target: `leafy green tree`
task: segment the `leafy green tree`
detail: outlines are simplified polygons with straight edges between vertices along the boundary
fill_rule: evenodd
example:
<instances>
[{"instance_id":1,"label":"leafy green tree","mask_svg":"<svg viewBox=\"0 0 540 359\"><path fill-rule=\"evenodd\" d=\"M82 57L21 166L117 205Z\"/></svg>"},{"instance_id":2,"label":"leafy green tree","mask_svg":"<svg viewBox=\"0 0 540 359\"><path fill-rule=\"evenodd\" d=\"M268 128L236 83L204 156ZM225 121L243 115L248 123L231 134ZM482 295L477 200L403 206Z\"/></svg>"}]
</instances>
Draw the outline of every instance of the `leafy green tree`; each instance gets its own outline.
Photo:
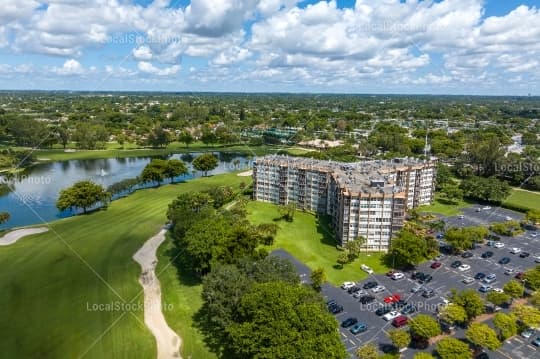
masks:
<instances>
[{"instance_id":1,"label":"leafy green tree","mask_svg":"<svg viewBox=\"0 0 540 359\"><path fill-rule=\"evenodd\" d=\"M424 260L428 251L427 241L423 238L407 230L401 230L396 238L392 240L390 248L389 255L394 256L397 263L401 266L415 266Z\"/></svg>"},{"instance_id":2,"label":"leafy green tree","mask_svg":"<svg viewBox=\"0 0 540 359\"><path fill-rule=\"evenodd\" d=\"M147 164L141 173L140 178L144 183L150 183L155 182L159 187L165 178L165 170L167 167L167 161L159 159L154 159L148 164Z\"/></svg>"},{"instance_id":3,"label":"leafy green tree","mask_svg":"<svg viewBox=\"0 0 540 359\"><path fill-rule=\"evenodd\" d=\"M216 135L211 129L207 128L204 128L202 132L201 141L206 145L212 145L218 142L217 136Z\"/></svg>"},{"instance_id":4,"label":"leafy green tree","mask_svg":"<svg viewBox=\"0 0 540 359\"><path fill-rule=\"evenodd\" d=\"M472 354L469 346L462 341L451 337L440 339L440 341L436 344L436 351L441 359L472 359Z\"/></svg>"},{"instance_id":5,"label":"leafy green tree","mask_svg":"<svg viewBox=\"0 0 540 359\"><path fill-rule=\"evenodd\" d=\"M443 308L440 313L440 318L450 324L459 324L467 322L468 318L467 313L463 307L459 305L454 303L450 303Z\"/></svg>"},{"instance_id":6,"label":"leafy green tree","mask_svg":"<svg viewBox=\"0 0 540 359\"><path fill-rule=\"evenodd\" d=\"M310 275L311 283L312 288L317 291L319 292L321 289L322 285L326 280L326 274L324 268L320 267L313 270Z\"/></svg>"},{"instance_id":7,"label":"leafy green tree","mask_svg":"<svg viewBox=\"0 0 540 359\"><path fill-rule=\"evenodd\" d=\"M540 310L531 306L527 305L518 304L513 306L511 310L511 313L516 316L519 320L529 327L536 328L540 326Z\"/></svg>"},{"instance_id":8,"label":"leafy green tree","mask_svg":"<svg viewBox=\"0 0 540 359\"><path fill-rule=\"evenodd\" d=\"M497 336L496 332L486 324L482 323L472 323L468 328L465 333L466 338L471 342L479 346L484 347L490 350L494 350L498 349L502 345Z\"/></svg>"},{"instance_id":9,"label":"leafy green tree","mask_svg":"<svg viewBox=\"0 0 540 359\"><path fill-rule=\"evenodd\" d=\"M203 172L203 176L208 176L208 172L216 168L217 167L219 162L217 157L214 155L210 153L206 153L199 156L193 160L193 167L197 170Z\"/></svg>"},{"instance_id":10,"label":"leafy green tree","mask_svg":"<svg viewBox=\"0 0 540 359\"><path fill-rule=\"evenodd\" d=\"M241 299L238 311L239 315L237 319L228 329L231 341L231 348L237 357L276 358L311 358L315 357L330 358L347 358L348 356L342 343L339 333L336 329L336 321L326 310L319 296L312 289L302 286L293 285L282 282L269 282L255 285Z\"/></svg>"},{"instance_id":11,"label":"leafy green tree","mask_svg":"<svg viewBox=\"0 0 540 359\"><path fill-rule=\"evenodd\" d=\"M440 191L442 196L449 202L454 204L459 202L463 197L463 191L459 186L457 183L447 183L442 186L442 187Z\"/></svg>"},{"instance_id":12,"label":"leafy green tree","mask_svg":"<svg viewBox=\"0 0 540 359\"><path fill-rule=\"evenodd\" d=\"M0 224L6 223L11 217L9 212L0 212Z\"/></svg>"},{"instance_id":13,"label":"leafy green tree","mask_svg":"<svg viewBox=\"0 0 540 359\"><path fill-rule=\"evenodd\" d=\"M106 191L101 185L88 181L79 181L71 186L60 191L59 197L56 203L56 207L61 211L68 209L81 208L85 214L88 209L100 203L105 205L110 199L110 193Z\"/></svg>"},{"instance_id":14,"label":"leafy green tree","mask_svg":"<svg viewBox=\"0 0 540 359\"><path fill-rule=\"evenodd\" d=\"M278 225L274 223L262 223L257 226L257 229L261 237L261 242L266 245L272 245L275 237L279 229Z\"/></svg>"},{"instance_id":15,"label":"leafy green tree","mask_svg":"<svg viewBox=\"0 0 540 359\"><path fill-rule=\"evenodd\" d=\"M503 287L504 292L514 299L522 297L524 293L524 287L522 283L516 280L510 280L510 281L506 283Z\"/></svg>"},{"instance_id":16,"label":"leafy green tree","mask_svg":"<svg viewBox=\"0 0 540 359\"><path fill-rule=\"evenodd\" d=\"M490 202L499 203L501 202L510 194L511 188L506 182L501 181L494 177L487 178L479 177L472 177L465 179L461 182L460 187L463 190L464 196L472 199Z\"/></svg>"},{"instance_id":17,"label":"leafy green tree","mask_svg":"<svg viewBox=\"0 0 540 359\"><path fill-rule=\"evenodd\" d=\"M63 146L64 149L66 149L68 143L69 143L71 135L69 129L65 126L58 126L56 129L56 134L58 138L59 143Z\"/></svg>"},{"instance_id":18,"label":"leafy green tree","mask_svg":"<svg viewBox=\"0 0 540 359\"><path fill-rule=\"evenodd\" d=\"M286 205L282 205L278 207L278 211L281 217L282 218L289 222L291 222L294 220L294 216L296 212L296 204L293 202L291 202Z\"/></svg>"},{"instance_id":19,"label":"leafy green tree","mask_svg":"<svg viewBox=\"0 0 540 359\"><path fill-rule=\"evenodd\" d=\"M529 299L529 303L535 307L540 309L540 291L537 290L530 295Z\"/></svg>"},{"instance_id":20,"label":"leafy green tree","mask_svg":"<svg viewBox=\"0 0 540 359\"><path fill-rule=\"evenodd\" d=\"M348 241L345 245L344 248L349 251L350 259L351 261L355 259L361 254L362 248L365 244L367 240L363 236L359 236L353 240Z\"/></svg>"},{"instance_id":21,"label":"leafy green tree","mask_svg":"<svg viewBox=\"0 0 540 359\"><path fill-rule=\"evenodd\" d=\"M148 144L153 147L166 147L171 141L171 137L170 133L163 128L159 122L157 122L148 135Z\"/></svg>"},{"instance_id":22,"label":"leafy green tree","mask_svg":"<svg viewBox=\"0 0 540 359\"><path fill-rule=\"evenodd\" d=\"M443 187L448 184L455 183L452 179L453 175L451 170L450 167L440 162L437 166L436 188L439 192Z\"/></svg>"},{"instance_id":23,"label":"leafy green tree","mask_svg":"<svg viewBox=\"0 0 540 359\"><path fill-rule=\"evenodd\" d=\"M373 343L368 343L358 348L355 353L358 358L359 359L378 359L379 355L379 354L377 346Z\"/></svg>"},{"instance_id":24,"label":"leafy green tree","mask_svg":"<svg viewBox=\"0 0 540 359\"><path fill-rule=\"evenodd\" d=\"M528 222L534 225L538 223L540 223L540 210L530 210L526 213L525 220Z\"/></svg>"},{"instance_id":25,"label":"leafy green tree","mask_svg":"<svg viewBox=\"0 0 540 359\"><path fill-rule=\"evenodd\" d=\"M516 321L517 321L515 316L511 314L501 313L496 313L493 320L493 324L498 331L501 340L505 340L517 334L518 330Z\"/></svg>"},{"instance_id":26,"label":"leafy green tree","mask_svg":"<svg viewBox=\"0 0 540 359\"><path fill-rule=\"evenodd\" d=\"M441 334L441 329L439 323L435 319L428 315L424 314L420 314L409 321L409 326L411 333L412 337L417 337L427 339L434 337Z\"/></svg>"},{"instance_id":27,"label":"leafy green tree","mask_svg":"<svg viewBox=\"0 0 540 359\"><path fill-rule=\"evenodd\" d=\"M188 170L183 161L175 159L172 159L167 161L165 168L163 169L163 173L164 177L169 178L171 182L172 183L175 177L188 174Z\"/></svg>"},{"instance_id":28,"label":"leafy green tree","mask_svg":"<svg viewBox=\"0 0 540 359\"><path fill-rule=\"evenodd\" d=\"M388 335L392 343L395 347L399 349L408 347L411 341L411 336L407 331L394 329L396 330L392 330L388 331Z\"/></svg>"},{"instance_id":29,"label":"leafy green tree","mask_svg":"<svg viewBox=\"0 0 540 359\"><path fill-rule=\"evenodd\" d=\"M511 301L511 297L506 293L502 293L494 291L490 291L486 296L486 300L493 304L497 306L501 306L506 304L510 302Z\"/></svg>"},{"instance_id":30,"label":"leafy green tree","mask_svg":"<svg viewBox=\"0 0 540 359\"><path fill-rule=\"evenodd\" d=\"M190 132L186 130L183 130L178 136L178 141L185 144L185 147L188 148L190 144L194 142L194 138Z\"/></svg>"},{"instance_id":31,"label":"leafy green tree","mask_svg":"<svg viewBox=\"0 0 540 359\"><path fill-rule=\"evenodd\" d=\"M527 287L531 288L533 290L539 290L540 288L540 265L526 271L525 273L526 283Z\"/></svg>"},{"instance_id":32,"label":"leafy green tree","mask_svg":"<svg viewBox=\"0 0 540 359\"><path fill-rule=\"evenodd\" d=\"M348 251L346 249L338 254L337 260L336 260L341 269L342 268L343 268L345 264L349 263L350 261L350 256Z\"/></svg>"},{"instance_id":33,"label":"leafy green tree","mask_svg":"<svg viewBox=\"0 0 540 359\"><path fill-rule=\"evenodd\" d=\"M450 301L464 308L466 312L469 321L479 315L484 313L485 309L483 300L481 296L475 291L471 289L468 289L460 292L452 290Z\"/></svg>"},{"instance_id":34,"label":"leafy green tree","mask_svg":"<svg viewBox=\"0 0 540 359\"><path fill-rule=\"evenodd\" d=\"M453 227L447 230L445 234L445 239L447 243L451 244L454 249L458 251L467 250L471 248L474 243L478 243L482 242L489 232L488 229L482 226L478 226L476 227L465 227L461 228Z\"/></svg>"}]
</instances>

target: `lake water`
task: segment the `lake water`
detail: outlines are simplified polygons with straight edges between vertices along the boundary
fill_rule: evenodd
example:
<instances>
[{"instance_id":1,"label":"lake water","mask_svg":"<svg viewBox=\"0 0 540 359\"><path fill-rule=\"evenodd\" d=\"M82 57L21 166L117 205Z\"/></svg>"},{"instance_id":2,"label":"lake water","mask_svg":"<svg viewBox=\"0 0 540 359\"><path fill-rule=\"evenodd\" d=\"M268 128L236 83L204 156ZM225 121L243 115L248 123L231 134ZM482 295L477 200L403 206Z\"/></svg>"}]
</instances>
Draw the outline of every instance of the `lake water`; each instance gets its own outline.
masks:
<instances>
[{"instance_id":1,"label":"lake water","mask_svg":"<svg viewBox=\"0 0 540 359\"><path fill-rule=\"evenodd\" d=\"M153 157L136 157L132 158L119 158L88 160L75 160L45 163L37 165L28 170L17 179L10 181L15 190L8 194L0 197L0 211L8 211L12 218L0 227L2 229L43 223L73 215L74 213L70 211L59 212L55 206L60 190L67 187L80 180L91 180L106 187L121 180L138 176L146 164L150 162ZM247 170L251 168L252 158L230 153L215 153L220 159L219 166L208 174L217 174L240 170ZM190 154L177 154L162 158L183 160L188 166L191 173L176 180L183 180L198 177L202 175L192 169L191 161L200 154L192 153Z\"/></svg>"}]
</instances>

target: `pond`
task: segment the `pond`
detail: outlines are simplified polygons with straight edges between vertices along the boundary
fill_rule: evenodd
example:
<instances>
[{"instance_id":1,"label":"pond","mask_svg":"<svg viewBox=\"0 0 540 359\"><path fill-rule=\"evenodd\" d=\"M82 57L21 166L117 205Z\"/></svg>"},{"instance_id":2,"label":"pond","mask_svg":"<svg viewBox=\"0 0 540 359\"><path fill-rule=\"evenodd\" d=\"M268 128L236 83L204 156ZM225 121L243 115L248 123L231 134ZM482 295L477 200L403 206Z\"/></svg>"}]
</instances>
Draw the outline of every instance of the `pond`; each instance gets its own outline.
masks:
<instances>
[{"instance_id":1,"label":"pond","mask_svg":"<svg viewBox=\"0 0 540 359\"><path fill-rule=\"evenodd\" d=\"M146 164L150 162L153 157L132 157L89 160L76 160L53 162L39 164L27 170L16 178L9 181L10 186L15 190L0 196L0 212L7 211L12 215L9 221L1 225L0 229L39 224L74 215L72 211L59 212L55 206L60 190L67 187L80 180L91 180L106 187L121 180L138 176ZM219 159L219 166L208 174L217 174L250 169L253 158L241 154L231 153L214 153ZM201 176L191 165L192 160L200 153L189 153L153 158L180 159L184 161L190 170L190 174L176 179L183 180ZM6 183L6 179L2 179L2 183Z\"/></svg>"}]
</instances>

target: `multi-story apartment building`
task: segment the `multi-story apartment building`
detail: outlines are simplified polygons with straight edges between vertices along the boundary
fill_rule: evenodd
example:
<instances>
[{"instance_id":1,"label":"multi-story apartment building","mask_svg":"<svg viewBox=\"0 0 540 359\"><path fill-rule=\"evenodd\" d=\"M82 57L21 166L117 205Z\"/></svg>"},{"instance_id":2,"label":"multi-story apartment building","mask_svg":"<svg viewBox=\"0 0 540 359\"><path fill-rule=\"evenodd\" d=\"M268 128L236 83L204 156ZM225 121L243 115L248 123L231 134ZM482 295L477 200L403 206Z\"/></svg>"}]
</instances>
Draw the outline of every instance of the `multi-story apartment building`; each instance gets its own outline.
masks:
<instances>
[{"instance_id":1,"label":"multi-story apartment building","mask_svg":"<svg viewBox=\"0 0 540 359\"><path fill-rule=\"evenodd\" d=\"M368 161L353 163L344 163L274 155L256 159L253 169L254 189L253 195L255 200L284 205L295 202L300 209L330 215L337 239L342 245L360 236L366 237L365 249L369 251L386 251L389 247L392 234L402 227L406 209L432 203L437 164L433 161L424 161L408 158L396 159L389 161Z\"/></svg>"}]
</instances>

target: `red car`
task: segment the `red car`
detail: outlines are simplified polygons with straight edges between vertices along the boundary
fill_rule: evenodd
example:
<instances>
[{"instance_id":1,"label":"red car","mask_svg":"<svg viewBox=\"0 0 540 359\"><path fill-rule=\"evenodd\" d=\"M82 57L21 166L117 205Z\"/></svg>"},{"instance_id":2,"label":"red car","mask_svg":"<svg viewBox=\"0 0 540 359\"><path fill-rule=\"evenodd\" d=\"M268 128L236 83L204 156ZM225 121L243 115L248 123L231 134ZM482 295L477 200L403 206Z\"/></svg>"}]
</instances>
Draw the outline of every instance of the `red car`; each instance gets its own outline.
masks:
<instances>
[{"instance_id":1,"label":"red car","mask_svg":"<svg viewBox=\"0 0 540 359\"><path fill-rule=\"evenodd\" d=\"M434 262L431 264L431 268L434 269L436 269L440 267L441 267L442 263L440 262Z\"/></svg>"},{"instance_id":2,"label":"red car","mask_svg":"<svg viewBox=\"0 0 540 359\"><path fill-rule=\"evenodd\" d=\"M515 276L516 279L521 280L523 281L525 278L525 273L523 272L518 272Z\"/></svg>"},{"instance_id":3,"label":"red car","mask_svg":"<svg viewBox=\"0 0 540 359\"><path fill-rule=\"evenodd\" d=\"M389 296L385 298L384 297L384 302L387 303L392 303L397 302L402 299L401 298L400 295L396 294L391 295L393 296Z\"/></svg>"}]
</instances>

